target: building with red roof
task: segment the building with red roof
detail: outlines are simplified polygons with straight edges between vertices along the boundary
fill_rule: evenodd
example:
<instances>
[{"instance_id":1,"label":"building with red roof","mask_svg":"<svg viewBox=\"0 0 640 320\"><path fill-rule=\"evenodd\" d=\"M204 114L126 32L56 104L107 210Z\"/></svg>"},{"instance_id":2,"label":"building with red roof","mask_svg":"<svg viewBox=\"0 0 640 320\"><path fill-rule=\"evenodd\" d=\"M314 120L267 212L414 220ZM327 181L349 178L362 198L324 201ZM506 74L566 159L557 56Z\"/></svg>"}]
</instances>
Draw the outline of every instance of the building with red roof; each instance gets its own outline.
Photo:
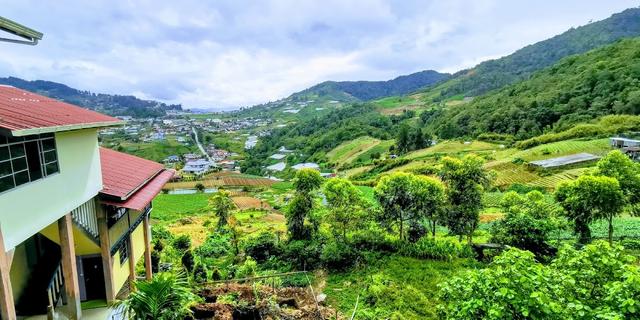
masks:
<instances>
[{"instance_id":1,"label":"building with red roof","mask_svg":"<svg viewBox=\"0 0 640 320\"><path fill-rule=\"evenodd\" d=\"M80 301L101 299L112 302L121 290L130 286L135 277L135 264L144 258L146 278L152 278L149 219L152 209L152 200L175 174L158 163L98 146L98 129L123 124L119 119L10 86L0 86L0 209L0 310L9 318L45 313L49 310L65 310L74 318L81 318Z\"/></svg>"}]
</instances>

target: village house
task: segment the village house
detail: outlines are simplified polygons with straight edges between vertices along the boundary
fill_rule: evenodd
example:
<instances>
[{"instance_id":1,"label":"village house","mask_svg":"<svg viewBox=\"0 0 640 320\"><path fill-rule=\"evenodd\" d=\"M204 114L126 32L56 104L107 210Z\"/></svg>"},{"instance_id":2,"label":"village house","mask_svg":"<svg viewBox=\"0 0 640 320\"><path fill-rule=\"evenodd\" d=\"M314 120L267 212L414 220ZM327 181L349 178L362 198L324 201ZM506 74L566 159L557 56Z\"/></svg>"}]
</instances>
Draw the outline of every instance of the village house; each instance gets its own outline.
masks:
<instances>
[{"instance_id":1,"label":"village house","mask_svg":"<svg viewBox=\"0 0 640 320\"><path fill-rule=\"evenodd\" d=\"M206 173L210 170L213 165L210 161L202 159L198 159L196 160L187 161L184 166L182 172L195 175L201 175Z\"/></svg>"},{"instance_id":2,"label":"village house","mask_svg":"<svg viewBox=\"0 0 640 320\"><path fill-rule=\"evenodd\" d=\"M98 147L98 129L124 124L121 120L9 86L0 86L0 209L0 311L3 319L64 311L72 319L82 318L81 301L96 300L114 301L119 292L125 295L135 278L135 264L144 259L146 279L152 278L149 219L152 209L151 202L165 184L174 175L160 164L108 149Z\"/></svg>"}]
</instances>

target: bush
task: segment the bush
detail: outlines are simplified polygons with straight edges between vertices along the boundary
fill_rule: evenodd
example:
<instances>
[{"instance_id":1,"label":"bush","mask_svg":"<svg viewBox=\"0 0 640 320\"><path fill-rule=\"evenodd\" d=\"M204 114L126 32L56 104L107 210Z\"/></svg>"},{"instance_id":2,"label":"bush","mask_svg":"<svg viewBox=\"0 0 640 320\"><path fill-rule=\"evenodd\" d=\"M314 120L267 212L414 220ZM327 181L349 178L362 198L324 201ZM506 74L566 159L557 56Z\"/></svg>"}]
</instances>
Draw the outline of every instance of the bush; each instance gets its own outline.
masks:
<instances>
[{"instance_id":1,"label":"bush","mask_svg":"<svg viewBox=\"0 0 640 320\"><path fill-rule=\"evenodd\" d=\"M327 268L331 270L344 270L354 265L357 260L359 256L357 251L353 248L347 244L341 241L332 241L324 246L322 251L321 258L323 265Z\"/></svg>"},{"instance_id":2,"label":"bush","mask_svg":"<svg viewBox=\"0 0 640 320\"><path fill-rule=\"evenodd\" d=\"M624 239L626 240L622 240L620 243L625 249L632 250L640 250L640 240L630 239Z\"/></svg>"},{"instance_id":3,"label":"bush","mask_svg":"<svg viewBox=\"0 0 640 320\"><path fill-rule=\"evenodd\" d=\"M390 239L386 231L376 225L372 225L367 228L354 232L352 236L352 246L358 250L363 251L394 252L397 249L393 240Z\"/></svg>"},{"instance_id":4,"label":"bush","mask_svg":"<svg viewBox=\"0 0 640 320\"><path fill-rule=\"evenodd\" d=\"M204 192L205 188L205 187L202 183L198 183L195 185L195 189L199 192Z\"/></svg>"},{"instance_id":5,"label":"bush","mask_svg":"<svg viewBox=\"0 0 640 320\"><path fill-rule=\"evenodd\" d=\"M291 262L294 268L298 268L298 270L308 270L313 269L321 265L320 257L322 252L322 243L318 240L293 240L286 243L283 247L282 257L281 260Z\"/></svg>"},{"instance_id":6,"label":"bush","mask_svg":"<svg viewBox=\"0 0 640 320\"><path fill-rule=\"evenodd\" d=\"M457 258L466 257L473 257L473 250L467 245L461 245L458 241L445 239L436 239L425 237L423 237L415 243L400 241L397 244L399 254L406 256L423 259L431 259L436 260L451 261Z\"/></svg>"},{"instance_id":7,"label":"bush","mask_svg":"<svg viewBox=\"0 0 640 320\"><path fill-rule=\"evenodd\" d=\"M195 249L195 253L199 256L204 259L211 259L220 257L226 255L232 251L231 238L230 234L226 232L212 232L207 238L204 243Z\"/></svg>"},{"instance_id":8,"label":"bush","mask_svg":"<svg viewBox=\"0 0 640 320\"><path fill-rule=\"evenodd\" d=\"M207 271L205 266L201 263L200 263L195 266L195 267L193 271L193 278L195 282L199 283L203 283L207 281Z\"/></svg>"},{"instance_id":9,"label":"bush","mask_svg":"<svg viewBox=\"0 0 640 320\"><path fill-rule=\"evenodd\" d=\"M157 241L171 241L174 237L174 236L168 229L163 226L159 225L154 225L151 227L152 233L152 238Z\"/></svg>"},{"instance_id":10,"label":"bush","mask_svg":"<svg viewBox=\"0 0 640 320\"><path fill-rule=\"evenodd\" d=\"M244 262L244 263L237 268L235 273L235 277L238 278L243 278L252 277L256 275L257 269L257 264L255 260L254 260L250 257L248 257Z\"/></svg>"},{"instance_id":11,"label":"bush","mask_svg":"<svg viewBox=\"0 0 640 320\"><path fill-rule=\"evenodd\" d=\"M639 276L640 270L634 258L623 253L622 247L616 246L612 247L603 241L598 241L578 251L568 246L564 247L553 262L549 264L543 264L536 262L532 253L514 248L510 248L503 253L487 268L472 270L451 279L441 285L439 312L439 319L638 319L640 315L640 306L637 298L640 294Z\"/></svg>"},{"instance_id":12,"label":"bush","mask_svg":"<svg viewBox=\"0 0 640 320\"><path fill-rule=\"evenodd\" d=\"M184 234L177 237L173 240L172 245L175 249L182 252L183 251L189 250L191 246L191 239L188 235Z\"/></svg>"},{"instance_id":13,"label":"bush","mask_svg":"<svg viewBox=\"0 0 640 320\"><path fill-rule=\"evenodd\" d=\"M152 251L151 254L151 263L152 271L154 274L159 272L159 266L161 258L160 253L159 251Z\"/></svg>"},{"instance_id":14,"label":"bush","mask_svg":"<svg viewBox=\"0 0 640 320\"><path fill-rule=\"evenodd\" d=\"M193 272L195 263L193 254L191 250L189 250L185 252L181 258L181 262L183 266L188 272Z\"/></svg>"},{"instance_id":15,"label":"bush","mask_svg":"<svg viewBox=\"0 0 640 320\"><path fill-rule=\"evenodd\" d=\"M276 256L279 255L280 251L278 247L277 240L276 236L270 232L265 232L260 233L257 237L252 238L248 240L244 244L244 250L246 254L254 259L258 262L263 262L267 260L272 256Z\"/></svg>"}]
</instances>

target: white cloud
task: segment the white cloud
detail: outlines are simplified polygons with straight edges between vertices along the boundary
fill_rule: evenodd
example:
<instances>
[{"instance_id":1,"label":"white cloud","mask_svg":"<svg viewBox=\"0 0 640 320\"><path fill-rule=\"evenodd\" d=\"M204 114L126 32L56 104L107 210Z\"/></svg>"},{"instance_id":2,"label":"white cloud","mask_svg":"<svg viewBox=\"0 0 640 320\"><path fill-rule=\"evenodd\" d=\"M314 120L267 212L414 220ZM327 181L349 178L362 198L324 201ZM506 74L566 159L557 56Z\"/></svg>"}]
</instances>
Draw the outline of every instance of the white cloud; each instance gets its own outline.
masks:
<instances>
[{"instance_id":1,"label":"white cloud","mask_svg":"<svg viewBox=\"0 0 640 320\"><path fill-rule=\"evenodd\" d=\"M27 0L3 4L3 15L46 33L43 41L35 47L0 44L0 75L62 82L76 88L100 92L127 94L195 107L238 107L277 99L325 80L379 80L426 69L452 72L475 65L485 59L503 56L525 45L548 38L569 28L607 17L611 14L637 4L633 0L606 1L541 1L525 3L504 0L456 1L403 1L399 0L343 1L338 0L310 1L217 1L209 3L195 0L118 2L110 1L84 1L46 2Z\"/></svg>"}]
</instances>

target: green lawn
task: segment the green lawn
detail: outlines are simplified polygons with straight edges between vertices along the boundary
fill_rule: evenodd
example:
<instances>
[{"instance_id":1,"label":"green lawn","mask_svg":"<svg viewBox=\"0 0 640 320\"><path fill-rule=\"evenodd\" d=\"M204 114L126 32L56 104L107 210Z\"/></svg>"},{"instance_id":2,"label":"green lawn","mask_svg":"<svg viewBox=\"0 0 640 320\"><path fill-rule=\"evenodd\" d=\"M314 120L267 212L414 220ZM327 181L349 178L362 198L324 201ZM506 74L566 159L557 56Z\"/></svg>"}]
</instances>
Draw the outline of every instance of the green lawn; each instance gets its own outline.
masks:
<instances>
[{"instance_id":1,"label":"green lawn","mask_svg":"<svg viewBox=\"0 0 640 320\"><path fill-rule=\"evenodd\" d=\"M210 195L211 194L198 193L193 194L177 194L173 195L169 194L160 194L153 200L153 207L152 218L164 222L171 222L184 217L204 214L208 204L207 201Z\"/></svg>"}]
</instances>

